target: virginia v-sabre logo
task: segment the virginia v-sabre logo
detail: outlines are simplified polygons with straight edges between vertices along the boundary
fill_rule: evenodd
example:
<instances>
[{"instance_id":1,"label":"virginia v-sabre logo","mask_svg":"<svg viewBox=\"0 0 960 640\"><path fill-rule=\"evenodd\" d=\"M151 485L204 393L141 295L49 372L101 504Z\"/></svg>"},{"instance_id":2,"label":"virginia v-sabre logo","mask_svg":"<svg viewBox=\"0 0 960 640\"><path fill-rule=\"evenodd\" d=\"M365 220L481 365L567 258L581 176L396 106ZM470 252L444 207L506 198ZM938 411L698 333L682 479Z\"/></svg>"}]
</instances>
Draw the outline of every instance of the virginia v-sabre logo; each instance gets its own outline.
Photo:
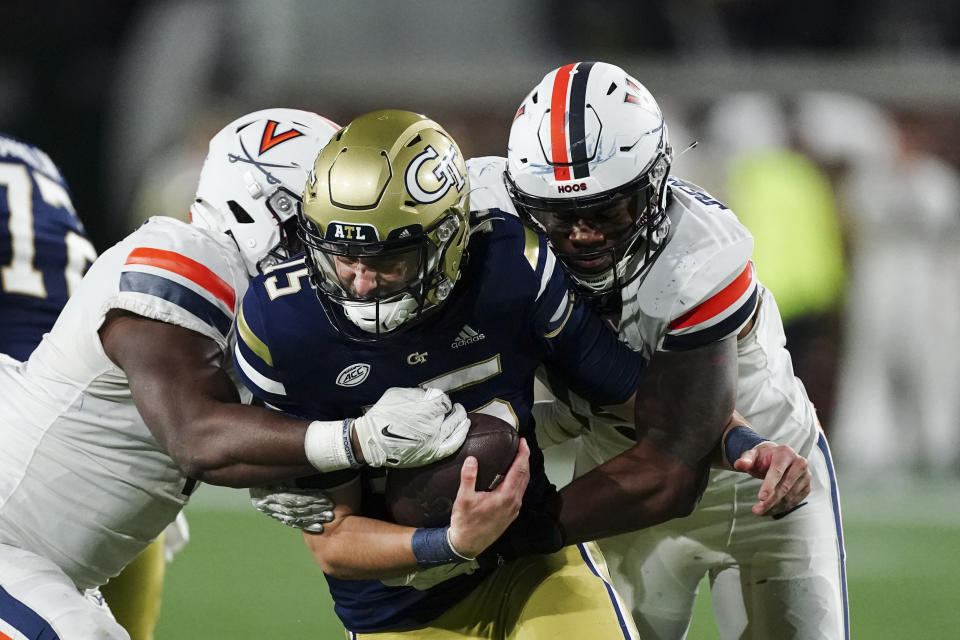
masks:
<instances>
[{"instance_id":1,"label":"virginia v-sabre logo","mask_svg":"<svg viewBox=\"0 0 960 640\"><path fill-rule=\"evenodd\" d=\"M478 332L468 325L464 325L451 345L454 349L478 342L485 339L485 334Z\"/></svg>"}]
</instances>

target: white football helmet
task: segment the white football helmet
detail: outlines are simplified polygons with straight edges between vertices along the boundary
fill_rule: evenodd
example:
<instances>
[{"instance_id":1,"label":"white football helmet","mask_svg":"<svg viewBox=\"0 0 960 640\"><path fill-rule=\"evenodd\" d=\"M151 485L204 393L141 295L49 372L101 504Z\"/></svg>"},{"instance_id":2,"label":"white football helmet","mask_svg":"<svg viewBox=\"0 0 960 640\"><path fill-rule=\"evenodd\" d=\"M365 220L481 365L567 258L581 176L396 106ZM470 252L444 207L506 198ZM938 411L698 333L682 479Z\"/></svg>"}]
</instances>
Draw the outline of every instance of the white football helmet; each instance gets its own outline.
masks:
<instances>
[{"instance_id":1,"label":"white football helmet","mask_svg":"<svg viewBox=\"0 0 960 640\"><path fill-rule=\"evenodd\" d=\"M545 232L566 270L586 295L600 295L618 289L641 273L663 243L669 227L665 212L668 175L672 158L665 122L657 103L647 89L618 66L601 62L582 62L565 65L548 73L523 101L514 118L509 137L506 186L521 216L529 223ZM613 245L574 251L562 241L583 224L601 234ZM611 211L621 212L615 223Z\"/></svg>"},{"instance_id":2,"label":"white football helmet","mask_svg":"<svg viewBox=\"0 0 960 640\"><path fill-rule=\"evenodd\" d=\"M267 267L288 258L300 249L296 230L297 216L308 174L319 152L339 128L336 124L312 112L286 108L270 108L242 116L225 127L211 139L207 157L202 168L195 199L190 208L192 224L229 234L234 240L251 276L259 274Z\"/></svg>"}]
</instances>

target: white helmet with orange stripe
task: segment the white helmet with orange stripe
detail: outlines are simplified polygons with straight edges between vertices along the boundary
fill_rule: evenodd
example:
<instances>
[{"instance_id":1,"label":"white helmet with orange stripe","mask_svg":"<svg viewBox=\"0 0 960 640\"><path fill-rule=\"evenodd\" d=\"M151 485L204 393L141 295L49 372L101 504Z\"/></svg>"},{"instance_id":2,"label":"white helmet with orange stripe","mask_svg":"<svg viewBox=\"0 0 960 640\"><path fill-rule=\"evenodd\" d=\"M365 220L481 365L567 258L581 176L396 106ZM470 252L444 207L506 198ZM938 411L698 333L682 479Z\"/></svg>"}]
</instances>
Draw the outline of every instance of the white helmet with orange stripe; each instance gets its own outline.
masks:
<instances>
[{"instance_id":1,"label":"white helmet with orange stripe","mask_svg":"<svg viewBox=\"0 0 960 640\"><path fill-rule=\"evenodd\" d=\"M201 172L195 199L190 209L191 219L195 225L226 233L234 239L250 275L255 276L267 267L288 258L301 249L297 234L297 216L308 175L318 154L340 126L312 112L286 108L271 108L244 115L227 125L210 140L209 151Z\"/></svg>"},{"instance_id":2,"label":"white helmet with orange stripe","mask_svg":"<svg viewBox=\"0 0 960 640\"><path fill-rule=\"evenodd\" d=\"M667 179L672 158L665 122L657 103L647 89L618 66L601 62L582 62L565 65L548 73L524 100L516 114L509 137L506 185L520 215L529 223L544 231L566 270L587 294L603 294L618 289L641 273L662 244L669 228L666 213Z\"/></svg>"}]
</instances>

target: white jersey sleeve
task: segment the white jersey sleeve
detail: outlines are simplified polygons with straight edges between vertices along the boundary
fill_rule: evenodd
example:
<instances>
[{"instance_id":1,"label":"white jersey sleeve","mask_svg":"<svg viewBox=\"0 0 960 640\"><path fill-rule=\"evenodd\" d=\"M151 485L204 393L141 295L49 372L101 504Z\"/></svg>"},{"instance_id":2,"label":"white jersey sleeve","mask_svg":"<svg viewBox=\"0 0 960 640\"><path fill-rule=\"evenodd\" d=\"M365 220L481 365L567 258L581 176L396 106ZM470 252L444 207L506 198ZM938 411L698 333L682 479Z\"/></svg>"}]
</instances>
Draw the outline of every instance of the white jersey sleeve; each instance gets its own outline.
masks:
<instances>
[{"instance_id":1,"label":"white jersey sleeve","mask_svg":"<svg viewBox=\"0 0 960 640\"><path fill-rule=\"evenodd\" d=\"M503 178L506 167L506 158L495 156L486 156L468 159L466 164L470 186L470 203L472 209L477 210L497 209L516 216L517 212L507 193Z\"/></svg>"},{"instance_id":2,"label":"white jersey sleeve","mask_svg":"<svg viewBox=\"0 0 960 640\"><path fill-rule=\"evenodd\" d=\"M114 308L122 309L147 317L191 329L215 340L225 351L236 305L246 287L247 277L235 271L235 257L221 244L212 241L208 231L177 221L165 218L153 218L123 243L126 253L122 258L116 294L106 301L104 311Z\"/></svg>"},{"instance_id":3,"label":"white jersey sleeve","mask_svg":"<svg viewBox=\"0 0 960 640\"><path fill-rule=\"evenodd\" d=\"M634 346L644 346L649 356L653 350L683 350L692 349L736 334L749 320L757 306L758 286L750 258L753 248L753 238L727 208L691 184L671 178L671 197L667 210L671 226L666 245L648 272L628 284L623 293L623 309L621 317L621 334Z\"/></svg>"},{"instance_id":4,"label":"white jersey sleeve","mask_svg":"<svg viewBox=\"0 0 960 640\"><path fill-rule=\"evenodd\" d=\"M0 542L20 547L56 562L80 589L99 586L121 570L177 516L196 483L186 476L145 425L134 405L126 374L105 355L98 332L109 309L122 309L194 330L214 340L227 354L236 306L247 286L247 272L230 238L168 218L154 218L109 250L95 262L65 306L53 328L25 363L0 359L0 499Z\"/></svg>"}]
</instances>

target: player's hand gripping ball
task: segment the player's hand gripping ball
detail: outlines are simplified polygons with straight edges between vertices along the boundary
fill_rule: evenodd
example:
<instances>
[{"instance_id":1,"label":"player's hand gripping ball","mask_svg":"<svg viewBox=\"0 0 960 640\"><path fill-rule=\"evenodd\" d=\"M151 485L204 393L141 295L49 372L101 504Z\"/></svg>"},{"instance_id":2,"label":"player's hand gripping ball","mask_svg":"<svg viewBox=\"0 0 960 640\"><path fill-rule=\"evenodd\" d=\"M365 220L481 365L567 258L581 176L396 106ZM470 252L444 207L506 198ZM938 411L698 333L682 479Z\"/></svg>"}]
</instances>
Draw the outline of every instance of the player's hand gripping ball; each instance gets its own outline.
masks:
<instances>
[{"instance_id":1,"label":"player's hand gripping ball","mask_svg":"<svg viewBox=\"0 0 960 640\"><path fill-rule=\"evenodd\" d=\"M465 441L457 451L446 458L422 467L402 468L391 468L387 470L385 494L387 508L395 523L415 527L437 527L449 524L453 504L459 489L461 467L468 456L474 456L478 462L478 473L475 488L479 491L489 491L495 488L510 468L518 449L519 437L515 428L504 420L482 413L469 413L471 423Z\"/></svg>"}]
</instances>

